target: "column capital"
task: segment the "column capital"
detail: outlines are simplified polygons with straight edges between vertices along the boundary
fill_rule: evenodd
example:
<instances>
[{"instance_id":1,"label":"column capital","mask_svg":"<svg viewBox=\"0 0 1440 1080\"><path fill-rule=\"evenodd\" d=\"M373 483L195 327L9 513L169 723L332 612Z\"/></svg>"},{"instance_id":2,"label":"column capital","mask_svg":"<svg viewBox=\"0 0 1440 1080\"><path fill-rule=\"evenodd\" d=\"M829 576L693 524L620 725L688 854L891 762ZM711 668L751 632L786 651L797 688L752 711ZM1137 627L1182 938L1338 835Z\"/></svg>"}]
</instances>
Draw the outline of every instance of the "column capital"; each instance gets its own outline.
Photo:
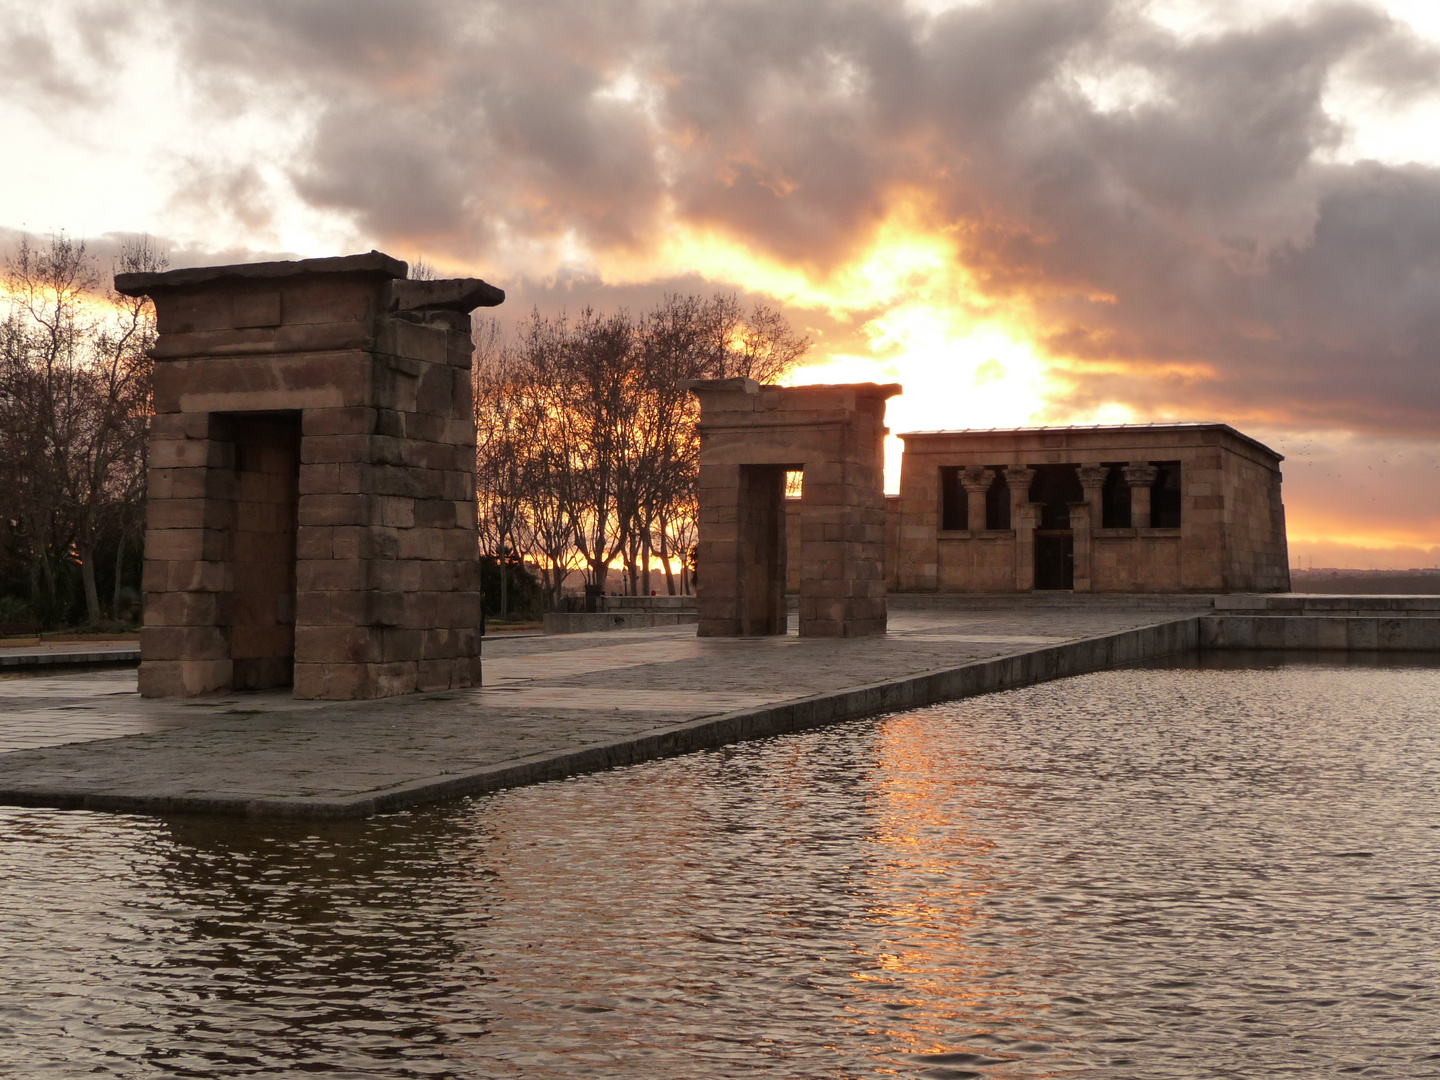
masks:
<instances>
[{"instance_id":1,"label":"column capital","mask_svg":"<svg viewBox=\"0 0 1440 1080\"><path fill-rule=\"evenodd\" d=\"M1012 492L1028 493L1028 489L1033 482L1036 475L1036 470L1025 466L1007 466L1004 473L1007 484Z\"/></svg>"},{"instance_id":2,"label":"column capital","mask_svg":"<svg viewBox=\"0 0 1440 1080\"><path fill-rule=\"evenodd\" d=\"M992 485L994 478L993 472L983 465L970 465L960 471L960 481L965 490L972 493L978 492L983 493L987 492Z\"/></svg>"},{"instance_id":3,"label":"column capital","mask_svg":"<svg viewBox=\"0 0 1440 1080\"><path fill-rule=\"evenodd\" d=\"M1158 468L1146 462L1131 462L1121 468L1126 484L1133 488L1149 488L1153 485L1158 475Z\"/></svg>"},{"instance_id":4,"label":"column capital","mask_svg":"<svg viewBox=\"0 0 1440 1080\"><path fill-rule=\"evenodd\" d=\"M1097 463L1084 463L1079 466L1077 471L1079 480L1083 489L1102 489L1110 470L1107 466Z\"/></svg>"}]
</instances>

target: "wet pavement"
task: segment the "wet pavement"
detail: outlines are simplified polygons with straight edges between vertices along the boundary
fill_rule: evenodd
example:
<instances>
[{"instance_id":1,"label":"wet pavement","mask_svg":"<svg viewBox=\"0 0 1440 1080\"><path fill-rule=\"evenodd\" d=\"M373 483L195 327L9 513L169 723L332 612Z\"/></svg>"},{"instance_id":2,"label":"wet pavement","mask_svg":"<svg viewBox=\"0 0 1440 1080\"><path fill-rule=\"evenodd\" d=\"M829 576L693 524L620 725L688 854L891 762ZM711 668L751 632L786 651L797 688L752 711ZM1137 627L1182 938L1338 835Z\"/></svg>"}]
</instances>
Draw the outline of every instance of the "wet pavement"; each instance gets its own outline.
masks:
<instances>
[{"instance_id":1,"label":"wet pavement","mask_svg":"<svg viewBox=\"0 0 1440 1080\"><path fill-rule=\"evenodd\" d=\"M709 718L729 716L851 687L865 687L1175 620L1180 613L1133 610L896 611L885 638L805 639L796 636L748 639L696 638L693 627L485 640L485 687L366 702L296 701L283 691L222 695L184 701L145 700L135 692L134 670L0 678L0 802L116 809L210 809L228 812L267 812L263 804L284 802L292 813L340 812L339 803L380 793L426 789L441 797L449 784L483 771L637 739Z\"/></svg>"}]
</instances>

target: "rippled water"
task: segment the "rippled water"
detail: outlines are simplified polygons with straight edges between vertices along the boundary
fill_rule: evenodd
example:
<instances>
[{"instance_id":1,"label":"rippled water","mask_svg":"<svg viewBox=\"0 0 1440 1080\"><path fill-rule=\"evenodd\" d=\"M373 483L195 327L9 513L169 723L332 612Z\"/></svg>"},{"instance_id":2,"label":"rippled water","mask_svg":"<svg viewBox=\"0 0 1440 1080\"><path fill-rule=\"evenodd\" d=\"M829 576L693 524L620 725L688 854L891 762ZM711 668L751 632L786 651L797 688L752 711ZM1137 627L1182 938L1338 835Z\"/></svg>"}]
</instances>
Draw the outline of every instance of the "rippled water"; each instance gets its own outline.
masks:
<instances>
[{"instance_id":1,"label":"rippled water","mask_svg":"<svg viewBox=\"0 0 1440 1080\"><path fill-rule=\"evenodd\" d=\"M356 824L287 826L0 810L0 1073L23 1076L696 1076L1165 1077L1440 1074L1440 670L1310 665L1244 670L1149 669L1111 672Z\"/></svg>"}]
</instances>

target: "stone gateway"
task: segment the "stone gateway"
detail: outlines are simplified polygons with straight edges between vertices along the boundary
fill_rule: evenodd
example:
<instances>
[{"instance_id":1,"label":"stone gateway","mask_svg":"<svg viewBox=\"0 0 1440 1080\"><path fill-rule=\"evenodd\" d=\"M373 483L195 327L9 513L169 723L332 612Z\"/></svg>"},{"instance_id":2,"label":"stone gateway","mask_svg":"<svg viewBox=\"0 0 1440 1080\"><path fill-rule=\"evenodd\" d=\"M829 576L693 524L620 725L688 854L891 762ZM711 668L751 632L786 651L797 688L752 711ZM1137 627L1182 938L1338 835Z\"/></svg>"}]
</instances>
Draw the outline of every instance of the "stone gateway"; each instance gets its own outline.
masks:
<instances>
[{"instance_id":1,"label":"stone gateway","mask_svg":"<svg viewBox=\"0 0 1440 1080\"><path fill-rule=\"evenodd\" d=\"M504 293L479 280L408 281L406 263L374 251L356 256L117 275L117 291L154 299L158 323L149 460L140 692L155 698L293 685L296 698L369 698L479 684L480 624L470 310L501 303Z\"/></svg>"},{"instance_id":2,"label":"stone gateway","mask_svg":"<svg viewBox=\"0 0 1440 1080\"><path fill-rule=\"evenodd\" d=\"M739 379L682 382L700 399L698 606L700 636L746 636L786 633L787 535L786 474L800 474L798 561L799 629L800 636L847 637L885 634L887 621L883 455L885 401L901 392L899 384L838 384L782 388Z\"/></svg>"}]
</instances>

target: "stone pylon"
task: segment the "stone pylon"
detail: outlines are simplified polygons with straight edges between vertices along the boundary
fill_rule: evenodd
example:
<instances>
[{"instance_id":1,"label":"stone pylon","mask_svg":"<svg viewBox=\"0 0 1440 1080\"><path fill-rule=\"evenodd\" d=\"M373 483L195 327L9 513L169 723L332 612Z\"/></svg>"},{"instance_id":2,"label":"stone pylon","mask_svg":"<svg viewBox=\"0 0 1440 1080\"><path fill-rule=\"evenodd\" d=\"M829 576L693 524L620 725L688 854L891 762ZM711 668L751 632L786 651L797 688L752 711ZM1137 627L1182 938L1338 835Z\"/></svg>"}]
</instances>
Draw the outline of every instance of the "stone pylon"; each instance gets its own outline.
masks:
<instances>
[{"instance_id":1,"label":"stone pylon","mask_svg":"<svg viewBox=\"0 0 1440 1080\"><path fill-rule=\"evenodd\" d=\"M787 630L785 589L787 562L785 495L787 473L802 473L799 521L799 631L802 636L850 637L885 633L887 620L883 441L885 401L901 392L900 385L855 384L776 387L741 378L683 383L700 399L698 592L700 636L782 635Z\"/></svg>"},{"instance_id":2,"label":"stone pylon","mask_svg":"<svg viewBox=\"0 0 1440 1080\"><path fill-rule=\"evenodd\" d=\"M151 429L140 689L147 696L170 697L292 684L299 698L368 698L478 684L480 605L469 311L503 301L503 292L478 280L407 281L405 263L374 251L349 257L211 267L116 276L117 291L154 299L159 335L153 352L155 417Z\"/></svg>"}]
</instances>

